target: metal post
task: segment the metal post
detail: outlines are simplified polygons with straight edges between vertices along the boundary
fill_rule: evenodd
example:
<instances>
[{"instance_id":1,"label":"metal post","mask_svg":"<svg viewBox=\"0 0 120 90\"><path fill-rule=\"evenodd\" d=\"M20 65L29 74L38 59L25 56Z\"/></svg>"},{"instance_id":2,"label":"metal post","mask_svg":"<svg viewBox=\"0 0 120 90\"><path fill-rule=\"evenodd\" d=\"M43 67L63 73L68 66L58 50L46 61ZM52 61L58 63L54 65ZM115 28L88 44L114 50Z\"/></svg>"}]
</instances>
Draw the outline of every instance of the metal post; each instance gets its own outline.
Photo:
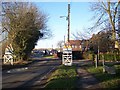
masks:
<instances>
[{"instance_id":1,"label":"metal post","mask_svg":"<svg viewBox=\"0 0 120 90\"><path fill-rule=\"evenodd\" d=\"M100 55L99 44L99 39L98 41L98 61L100 59Z\"/></svg>"},{"instance_id":2,"label":"metal post","mask_svg":"<svg viewBox=\"0 0 120 90\"><path fill-rule=\"evenodd\" d=\"M97 55L95 55L95 65L96 69L98 66L98 62Z\"/></svg>"}]
</instances>

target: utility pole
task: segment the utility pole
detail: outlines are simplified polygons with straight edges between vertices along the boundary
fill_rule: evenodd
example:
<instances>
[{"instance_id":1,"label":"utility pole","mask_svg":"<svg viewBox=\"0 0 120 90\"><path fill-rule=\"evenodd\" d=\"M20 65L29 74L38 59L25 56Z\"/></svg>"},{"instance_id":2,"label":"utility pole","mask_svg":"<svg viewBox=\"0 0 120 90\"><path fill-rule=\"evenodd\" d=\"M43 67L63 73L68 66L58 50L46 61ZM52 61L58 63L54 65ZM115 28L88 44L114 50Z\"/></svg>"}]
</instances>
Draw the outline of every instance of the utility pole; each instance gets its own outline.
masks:
<instances>
[{"instance_id":1,"label":"utility pole","mask_svg":"<svg viewBox=\"0 0 120 90\"><path fill-rule=\"evenodd\" d=\"M60 16L60 18L66 17L66 19L68 22L68 30L66 31L68 31L67 35L68 33L67 38L68 43L70 39L70 1L68 1L68 15L66 16Z\"/></svg>"},{"instance_id":2,"label":"utility pole","mask_svg":"<svg viewBox=\"0 0 120 90\"><path fill-rule=\"evenodd\" d=\"M68 3L68 18L67 16L68 22L68 43L70 39L70 3Z\"/></svg>"}]
</instances>

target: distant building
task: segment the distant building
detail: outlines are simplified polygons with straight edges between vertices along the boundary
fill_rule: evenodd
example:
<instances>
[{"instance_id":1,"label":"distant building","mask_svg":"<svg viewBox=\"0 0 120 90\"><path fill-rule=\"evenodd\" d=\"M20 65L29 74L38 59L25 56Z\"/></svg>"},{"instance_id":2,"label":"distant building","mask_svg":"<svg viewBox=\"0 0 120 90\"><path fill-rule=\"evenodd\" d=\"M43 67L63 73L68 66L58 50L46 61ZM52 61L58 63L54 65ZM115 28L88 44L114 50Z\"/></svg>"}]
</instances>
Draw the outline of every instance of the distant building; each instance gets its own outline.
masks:
<instances>
[{"instance_id":1,"label":"distant building","mask_svg":"<svg viewBox=\"0 0 120 90\"><path fill-rule=\"evenodd\" d=\"M81 43L82 45L81 40L70 40L69 42L72 48L72 51L82 51L82 49L81 45Z\"/></svg>"},{"instance_id":2,"label":"distant building","mask_svg":"<svg viewBox=\"0 0 120 90\"><path fill-rule=\"evenodd\" d=\"M68 44L72 47L72 55L73 59L82 59L82 46L81 48L82 41L80 40L70 40Z\"/></svg>"}]
</instances>

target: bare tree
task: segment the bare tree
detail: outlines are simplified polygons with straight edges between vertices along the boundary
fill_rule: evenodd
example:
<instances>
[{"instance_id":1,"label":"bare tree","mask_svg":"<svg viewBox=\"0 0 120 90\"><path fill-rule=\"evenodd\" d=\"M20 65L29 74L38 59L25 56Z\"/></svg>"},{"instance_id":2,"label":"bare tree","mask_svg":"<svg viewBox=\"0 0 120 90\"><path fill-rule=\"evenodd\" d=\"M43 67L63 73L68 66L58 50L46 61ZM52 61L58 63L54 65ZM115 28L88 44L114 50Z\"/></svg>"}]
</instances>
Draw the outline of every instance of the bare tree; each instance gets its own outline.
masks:
<instances>
[{"instance_id":1,"label":"bare tree","mask_svg":"<svg viewBox=\"0 0 120 90\"><path fill-rule=\"evenodd\" d=\"M119 4L120 6L120 1L116 2L111 2L111 0L106 0L106 2L101 1L103 0L98 0L99 2L92 3L91 6L91 10L95 12L95 16L93 18L96 20L95 25L90 29L93 29L97 27L99 27L105 25L105 23L110 23L110 24L112 31L112 40L114 41L116 38L116 22L119 21L115 18L117 18L118 8Z\"/></svg>"},{"instance_id":2,"label":"bare tree","mask_svg":"<svg viewBox=\"0 0 120 90\"><path fill-rule=\"evenodd\" d=\"M75 39L78 40L88 40L86 39L90 38L91 34L90 36L90 32L83 32L83 33L79 31L80 32L76 32L72 34ZM84 31L86 31L85 29Z\"/></svg>"},{"instance_id":3,"label":"bare tree","mask_svg":"<svg viewBox=\"0 0 120 90\"><path fill-rule=\"evenodd\" d=\"M57 45L59 48L62 48L64 44L64 41L62 40L58 42Z\"/></svg>"}]
</instances>

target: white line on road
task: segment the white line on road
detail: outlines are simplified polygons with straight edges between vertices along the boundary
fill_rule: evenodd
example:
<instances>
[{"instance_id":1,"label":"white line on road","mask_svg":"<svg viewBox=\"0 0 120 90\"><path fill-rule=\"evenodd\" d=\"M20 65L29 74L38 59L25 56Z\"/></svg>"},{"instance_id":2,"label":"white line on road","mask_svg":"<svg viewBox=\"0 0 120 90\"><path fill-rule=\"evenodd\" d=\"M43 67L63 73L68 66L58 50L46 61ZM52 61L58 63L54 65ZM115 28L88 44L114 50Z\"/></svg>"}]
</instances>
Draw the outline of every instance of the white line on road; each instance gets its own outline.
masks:
<instances>
[{"instance_id":1,"label":"white line on road","mask_svg":"<svg viewBox=\"0 0 120 90\"><path fill-rule=\"evenodd\" d=\"M31 66L22 68L12 69L5 72L7 73L13 73L23 71L31 68L28 68ZM44 61L40 62L41 64L39 65L41 65L47 62L48 61Z\"/></svg>"}]
</instances>

